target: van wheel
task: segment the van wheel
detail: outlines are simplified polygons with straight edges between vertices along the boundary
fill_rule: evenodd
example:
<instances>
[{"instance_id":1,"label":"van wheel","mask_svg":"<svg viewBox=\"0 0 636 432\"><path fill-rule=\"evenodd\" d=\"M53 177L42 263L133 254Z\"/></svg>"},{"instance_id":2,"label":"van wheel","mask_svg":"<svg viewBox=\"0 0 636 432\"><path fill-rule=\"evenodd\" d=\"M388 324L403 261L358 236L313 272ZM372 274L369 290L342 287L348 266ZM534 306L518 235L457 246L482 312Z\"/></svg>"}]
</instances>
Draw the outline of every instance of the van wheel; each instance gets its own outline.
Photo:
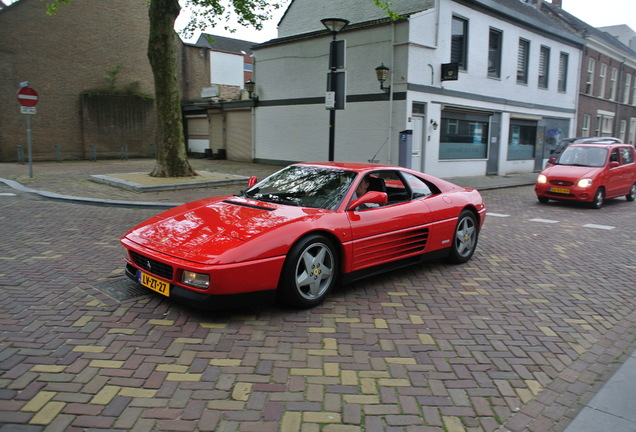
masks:
<instances>
[{"instance_id":1,"label":"van wheel","mask_svg":"<svg viewBox=\"0 0 636 432\"><path fill-rule=\"evenodd\" d=\"M604 188L600 187L596 192L594 199L592 203L592 207L595 209L599 209L603 206L605 199L605 195Z\"/></svg>"},{"instance_id":2,"label":"van wheel","mask_svg":"<svg viewBox=\"0 0 636 432\"><path fill-rule=\"evenodd\" d=\"M634 201L636 198L636 183L634 183L631 187L629 192L626 196L626 200L629 201Z\"/></svg>"}]
</instances>

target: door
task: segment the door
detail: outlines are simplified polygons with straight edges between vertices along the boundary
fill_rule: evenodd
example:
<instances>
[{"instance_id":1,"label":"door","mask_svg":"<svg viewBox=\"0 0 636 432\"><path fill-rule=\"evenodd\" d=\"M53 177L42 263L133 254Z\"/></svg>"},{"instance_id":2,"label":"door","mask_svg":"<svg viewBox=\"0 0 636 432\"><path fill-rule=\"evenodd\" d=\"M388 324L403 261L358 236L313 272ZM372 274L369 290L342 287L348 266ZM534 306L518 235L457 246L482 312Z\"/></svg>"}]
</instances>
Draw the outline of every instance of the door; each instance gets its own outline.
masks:
<instances>
[{"instance_id":1,"label":"door","mask_svg":"<svg viewBox=\"0 0 636 432\"><path fill-rule=\"evenodd\" d=\"M412 118L413 130L412 141L411 168L418 171L424 171L423 158L422 159L423 144L425 137L426 133L425 129L424 124L425 117L421 116L413 116Z\"/></svg>"}]
</instances>

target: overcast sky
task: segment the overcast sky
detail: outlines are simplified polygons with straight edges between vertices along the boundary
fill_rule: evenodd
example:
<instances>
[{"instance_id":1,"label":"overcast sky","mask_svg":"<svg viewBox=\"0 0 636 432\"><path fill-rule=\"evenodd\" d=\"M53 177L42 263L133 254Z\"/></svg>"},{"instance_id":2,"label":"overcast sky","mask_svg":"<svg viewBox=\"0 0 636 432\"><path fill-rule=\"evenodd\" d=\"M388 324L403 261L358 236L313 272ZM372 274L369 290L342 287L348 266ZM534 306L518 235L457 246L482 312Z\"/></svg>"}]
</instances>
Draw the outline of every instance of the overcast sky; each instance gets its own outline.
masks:
<instances>
[{"instance_id":1,"label":"overcast sky","mask_svg":"<svg viewBox=\"0 0 636 432\"><path fill-rule=\"evenodd\" d=\"M627 24L632 30L636 31L636 0L562 0L562 6L565 10L578 18L595 27L609 26L612 25ZM265 23L263 30L259 32L255 30L242 28L233 34L223 31L221 27L210 29L208 33L256 42L263 42L277 37L276 27L285 9L276 12L273 19Z\"/></svg>"},{"instance_id":2,"label":"overcast sky","mask_svg":"<svg viewBox=\"0 0 636 432\"><path fill-rule=\"evenodd\" d=\"M562 0L563 8L568 12L580 19L595 27L623 24L630 26L632 30L636 31L636 0ZM259 32L251 29L240 28L234 33L228 33L222 30L222 26L207 31L210 33L256 42L263 42L277 37L276 26L282 15L284 9L275 12L274 18L266 23L263 30ZM182 17L177 23L177 31L185 25L185 19ZM11 4L17 0L4 0L5 4ZM188 40L189 41L197 40L196 37ZM287 4L289 0L284 1Z\"/></svg>"}]
</instances>

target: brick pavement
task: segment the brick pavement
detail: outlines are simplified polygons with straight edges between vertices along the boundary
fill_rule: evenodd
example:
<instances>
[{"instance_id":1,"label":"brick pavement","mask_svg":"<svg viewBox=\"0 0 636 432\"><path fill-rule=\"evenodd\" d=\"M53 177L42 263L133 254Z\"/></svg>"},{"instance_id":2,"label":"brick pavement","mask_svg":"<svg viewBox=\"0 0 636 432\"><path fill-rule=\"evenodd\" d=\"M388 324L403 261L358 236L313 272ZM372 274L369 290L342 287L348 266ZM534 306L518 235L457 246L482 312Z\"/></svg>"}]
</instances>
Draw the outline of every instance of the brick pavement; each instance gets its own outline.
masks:
<instances>
[{"instance_id":1,"label":"brick pavement","mask_svg":"<svg viewBox=\"0 0 636 432\"><path fill-rule=\"evenodd\" d=\"M77 431L88 430L179 431L409 431L560 431L634 347L635 296L632 279L633 270L634 216L625 203L610 204L601 212L575 211L565 206L536 206L530 187L484 192L491 212L510 213L515 217L489 217L475 257L463 267L434 262L340 288L320 307L303 312L265 305L214 313L191 310L154 295L144 294L118 301L95 286L123 280L118 239L126 228L154 214L157 210L99 207L55 202L19 193L17 197L0 198L0 285L4 295L0 303L0 431ZM618 228L607 232L580 228L592 216ZM538 210L544 218L566 221L559 225L531 224ZM0 192L12 191L0 184Z\"/></svg>"}]
</instances>

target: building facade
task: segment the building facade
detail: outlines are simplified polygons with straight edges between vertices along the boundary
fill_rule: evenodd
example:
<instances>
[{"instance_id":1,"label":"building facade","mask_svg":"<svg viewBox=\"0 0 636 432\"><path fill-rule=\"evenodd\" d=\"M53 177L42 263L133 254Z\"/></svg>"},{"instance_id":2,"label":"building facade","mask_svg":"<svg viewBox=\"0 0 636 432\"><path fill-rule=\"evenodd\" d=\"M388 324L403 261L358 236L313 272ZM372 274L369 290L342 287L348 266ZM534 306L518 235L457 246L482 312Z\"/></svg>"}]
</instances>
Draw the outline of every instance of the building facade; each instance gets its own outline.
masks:
<instances>
[{"instance_id":1,"label":"building facade","mask_svg":"<svg viewBox=\"0 0 636 432\"><path fill-rule=\"evenodd\" d=\"M330 34L321 29L320 18L336 15L351 22L336 38L346 40L346 108L336 112L335 135L335 159L401 164L439 176L499 174L534 171L542 167L551 147L575 131L578 85L578 72L584 40L530 4L514 0L445 0L395 3L396 12L405 17L397 21L385 19L383 11L370 7L367 0L331 1L327 11L310 0L293 0L279 25L279 38L254 48L258 101L255 123L255 158L260 161L322 160L327 159L329 112L324 108ZM388 92L382 90L375 76L375 68L382 64L390 69L389 77L383 86L391 88ZM443 77L442 73L457 67L458 74ZM286 79L278 79L284 70Z\"/></svg>"},{"instance_id":2,"label":"building facade","mask_svg":"<svg viewBox=\"0 0 636 432\"><path fill-rule=\"evenodd\" d=\"M636 33L626 25L594 28L558 7L547 5L545 9L568 25L575 32L586 40L580 71L579 100L576 136L612 136L620 139L624 142L636 144L636 52L634 48Z\"/></svg>"}]
</instances>

